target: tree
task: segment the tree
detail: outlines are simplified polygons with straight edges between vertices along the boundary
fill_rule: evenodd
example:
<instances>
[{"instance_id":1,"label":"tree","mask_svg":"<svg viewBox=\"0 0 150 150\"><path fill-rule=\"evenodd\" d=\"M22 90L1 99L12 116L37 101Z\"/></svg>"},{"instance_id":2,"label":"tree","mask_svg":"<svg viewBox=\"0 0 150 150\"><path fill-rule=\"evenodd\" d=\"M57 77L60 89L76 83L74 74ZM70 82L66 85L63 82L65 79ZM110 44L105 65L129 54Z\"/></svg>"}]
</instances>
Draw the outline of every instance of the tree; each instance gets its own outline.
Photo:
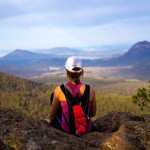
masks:
<instances>
[{"instance_id":1,"label":"tree","mask_svg":"<svg viewBox=\"0 0 150 150\"><path fill-rule=\"evenodd\" d=\"M143 112L144 108L145 107L150 108L150 86L147 87L149 88L143 88L145 87L141 88L138 89L136 94L132 96L132 102L138 105ZM150 83L150 81L147 82Z\"/></svg>"}]
</instances>

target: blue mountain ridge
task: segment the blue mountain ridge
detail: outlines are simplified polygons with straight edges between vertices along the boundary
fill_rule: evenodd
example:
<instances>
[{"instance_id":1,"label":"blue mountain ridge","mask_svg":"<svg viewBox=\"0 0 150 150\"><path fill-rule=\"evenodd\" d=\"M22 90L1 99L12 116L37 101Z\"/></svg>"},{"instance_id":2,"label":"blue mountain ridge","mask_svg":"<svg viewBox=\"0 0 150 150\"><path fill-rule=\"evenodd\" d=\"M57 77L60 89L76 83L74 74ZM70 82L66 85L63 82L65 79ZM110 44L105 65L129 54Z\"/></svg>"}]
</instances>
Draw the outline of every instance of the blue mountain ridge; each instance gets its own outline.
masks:
<instances>
[{"instance_id":1,"label":"blue mountain ridge","mask_svg":"<svg viewBox=\"0 0 150 150\"><path fill-rule=\"evenodd\" d=\"M67 57L74 54L79 53L79 51L77 50L73 51L73 49L65 48L65 47L60 49L58 48L53 49L53 51L59 51L60 55L52 54L53 53L48 54L31 52L27 50L20 50L18 49L1 58L0 61L0 71L3 72L11 73L16 75L27 76L31 76L48 72L48 68L53 66L56 67L62 67L65 62ZM123 76L125 75L126 76L130 75L130 77L144 79L148 79L150 75L150 61L149 63L150 57L150 42L146 41L142 41L135 43L129 50L122 55L117 57L106 60L98 59L84 59L83 62L84 66L88 66L95 67L99 66L100 67L106 67L127 66L133 66L129 69L125 68L126 69L120 70L119 69L119 74Z\"/></svg>"}]
</instances>

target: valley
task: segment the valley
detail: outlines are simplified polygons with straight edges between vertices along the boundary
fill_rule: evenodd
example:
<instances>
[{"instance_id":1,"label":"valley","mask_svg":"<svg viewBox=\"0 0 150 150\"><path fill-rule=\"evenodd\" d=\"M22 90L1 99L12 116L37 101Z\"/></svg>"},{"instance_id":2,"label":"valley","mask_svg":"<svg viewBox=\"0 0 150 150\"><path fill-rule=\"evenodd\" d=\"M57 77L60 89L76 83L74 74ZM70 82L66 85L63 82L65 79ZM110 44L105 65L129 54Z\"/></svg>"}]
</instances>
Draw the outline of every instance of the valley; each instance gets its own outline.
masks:
<instances>
[{"instance_id":1,"label":"valley","mask_svg":"<svg viewBox=\"0 0 150 150\"><path fill-rule=\"evenodd\" d=\"M126 76L120 75L119 72L124 69L130 69L133 67L131 66L118 66L106 67L94 66L96 67L92 66L87 66L83 68L84 70L84 77L93 78L99 78L97 79L106 78L126 78ZM60 78L62 77L66 77L66 72L64 67L49 67L49 71L45 73L35 76L29 77L29 79L39 78L48 77L56 77Z\"/></svg>"},{"instance_id":2,"label":"valley","mask_svg":"<svg viewBox=\"0 0 150 150\"><path fill-rule=\"evenodd\" d=\"M27 50L20 50L18 49L12 52L5 56L0 58L0 71L25 78L28 78L40 76L64 76L65 72L63 68L67 57L74 55L81 57L83 63L83 67L85 71L85 77L104 78L125 78L132 79L149 80L150 72L150 61L149 63L150 57L150 42L146 41L141 41L136 43L131 46L128 51L123 54L119 55L120 54L113 55L114 53L109 51L105 52L105 55L101 52L97 50L87 51L82 51L65 47L63 48L56 48L47 50L46 53L39 53L31 52ZM99 59L95 59L96 56Z\"/></svg>"}]
</instances>

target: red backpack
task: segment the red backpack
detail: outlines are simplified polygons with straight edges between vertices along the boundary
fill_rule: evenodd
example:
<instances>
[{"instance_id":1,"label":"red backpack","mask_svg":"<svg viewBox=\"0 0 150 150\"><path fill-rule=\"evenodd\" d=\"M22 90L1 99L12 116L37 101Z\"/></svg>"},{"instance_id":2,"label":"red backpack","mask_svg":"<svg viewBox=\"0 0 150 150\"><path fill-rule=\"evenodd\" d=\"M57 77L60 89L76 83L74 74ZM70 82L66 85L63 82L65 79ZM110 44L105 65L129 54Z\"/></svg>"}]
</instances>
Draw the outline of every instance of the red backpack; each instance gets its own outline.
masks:
<instances>
[{"instance_id":1,"label":"red backpack","mask_svg":"<svg viewBox=\"0 0 150 150\"><path fill-rule=\"evenodd\" d=\"M73 108L73 112L75 120L74 119L75 122L76 134L80 134L80 135L85 133L86 131L87 124L86 119L86 118L82 109L81 105L74 105Z\"/></svg>"},{"instance_id":2,"label":"red backpack","mask_svg":"<svg viewBox=\"0 0 150 150\"><path fill-rule=\"evenodd\" d=\"M66 123L67 123L69 128L72 133L78 136L83 135L87 130L87 126L89 119L88 109L89 107L89 96L90 86L88 85L86 85L85 91L83 95L79 97L78 94L76 97L72 96L72 95L64 85L63 83L60 87L66 98L67 104L68 104L70 120L70 123L65 119ZM63 117L65 118L65 116Z\"/></svg>"}]
</instances>

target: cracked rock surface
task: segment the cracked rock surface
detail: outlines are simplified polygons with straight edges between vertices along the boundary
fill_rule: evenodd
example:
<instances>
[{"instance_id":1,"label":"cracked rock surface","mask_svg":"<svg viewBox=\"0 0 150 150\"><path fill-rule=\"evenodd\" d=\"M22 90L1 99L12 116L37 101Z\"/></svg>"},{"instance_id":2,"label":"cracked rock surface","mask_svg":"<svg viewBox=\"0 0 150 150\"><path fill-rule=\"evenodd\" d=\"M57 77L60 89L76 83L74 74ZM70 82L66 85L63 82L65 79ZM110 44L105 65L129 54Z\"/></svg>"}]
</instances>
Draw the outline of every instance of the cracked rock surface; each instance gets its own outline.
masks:
<instances>
[{"instance_id":1,"label":"cracked rock surface","mask_svg":"<svg viewBox=\"0 0 150 150\"><path fill-rule=\"evenodd\" d=\"M112 112L105 116L101 118L97 118L94 122L94 126L96 130L95 132L88 133L80 137L77 137L73 135L70 135L52 127L49 124L42 120L36 120L30 119L26 117L18 111L12 109L0 108L0 150L61 150L82 150L80 149L87 150L100 150L98 149L107 150L150 150L150 115L136 116L130 113L124 112Z\"/></svg>"}]
</instances>

